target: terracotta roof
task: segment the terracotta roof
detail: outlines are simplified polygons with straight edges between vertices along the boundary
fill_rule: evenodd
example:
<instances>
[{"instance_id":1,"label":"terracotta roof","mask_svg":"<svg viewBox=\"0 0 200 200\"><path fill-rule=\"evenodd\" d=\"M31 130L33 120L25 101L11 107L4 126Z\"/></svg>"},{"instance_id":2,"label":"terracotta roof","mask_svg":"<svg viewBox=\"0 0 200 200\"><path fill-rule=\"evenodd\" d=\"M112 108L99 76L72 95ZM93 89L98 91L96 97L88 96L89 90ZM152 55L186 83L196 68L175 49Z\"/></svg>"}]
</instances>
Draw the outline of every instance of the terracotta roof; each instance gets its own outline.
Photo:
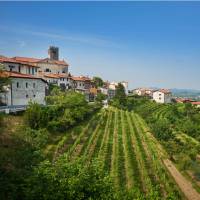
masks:
<instances>
[{"instance_id":1,"label":"terracotta roof","mask_svg":"<svg viewBox=\"0 0 200 200\"><path fill-rule=\"evenodd\" d=\"M16 60L13 58L4 57L0 57L0 62L1 62L5 63L3 62L14 63L21 64L30 66L35 67L36 67L39 68L33 64L35 63L29 63L31 62L28 63L24 61Z\"/></svg>"},{"instance_id":2,"label":"terracotta roof","mask_svg":"<svg viewBox=\"0 0 200 200\"><path fill-rule=\"evenodd\" d=\"M200 102L191 102L193 106L194 105L200 105Z\"/></svg>"},{"instance_id":3,"label":"terracotta roof","mask_svg":"<svg viewBox=\"0 0 200 200\"><path fill-rule=\"evenodd\" d=\"M0 57L0 62L7 62L16 63L16 61L14 59L5 57Z\"/></svg>"},{"instance_id":4,"label":"terracotta roof","mask_svg":"<svg viewBox=\"0 0 200 200\"><path fill-rule=\"evenodd\" d=\"M73 76L70 78L75 81L91 81L91 79L87 77L81 76L77 77Z\"/></svg>"},{"instance_id":5,"label":"terracotta roof","mask_svg":"<svg viewBox=\"0 0 200 200\"><path fill-rule=\"evenodd\" d=\"M165 94L171 94L171 91L167 89L160 89L158 90L153 91L156 92L158 91L161 92Z\"/></svg>"},{"instance_id":6,"label":"terracotta roof","mask_svg":"<svg viewBox=\"0 0 200 200\"><path fill-rule=\"evenodd\" d=\"M13 57L14 60L22 62L27 62L34 63L39 61L42 59L32 58L24 57L20 57L16 56L18 57Z\"/></svg>"},{"instance_id":7,"label":"terracotta roof","mask_svg":"<svg viewBox=\"0 0 200 200\"><path fill-rule=\"evenodd\" d=\"M51 73L47 74L44 74L44 77L51 78L67 78L68 77L66 73L66 75L64 74L56 74Z\"/></svg>"},{"instance_id":8,"label":"terracotta roof","mask_svg":"<svg viewBox=\"0 0 200 200\"><path fill-rule=\"evenodd\" d=\"M67 64L64 60L52 60L48 58L44 58L46 59L42 59L37 62L46 62L50 61L50 63L61 65L63 65L68 66L68 62Z\"/></svg>"},{"instance_id":9,"label":"terracotta roof","mask_svg":"<svg viewBox=\"0 0 200 200\"><path fill-rule=\"evenodd\" d=\"M52 61L50 62L52 63L62 65L67 65L68 67L68 64L63 60L50 60L49 58L41 59L36 58L22 57L13 57L14 60L22 62L26 62L35 63L44 62L48 60Z\"/></svg>"},{"instance_id":10,"label":"terracotta roof","mask_svg":"<svg viewBox=\"0 0 200 200\"><path fill-rule=\"evenodd\" d=\"M44 81L42 78L36 77L33 76L28 74L24 74L16 72L2 71L4 72L0 72L0 77L6 77L17 78L21 78L36 79L42 79Z\"/></svg>"}]
</instances>

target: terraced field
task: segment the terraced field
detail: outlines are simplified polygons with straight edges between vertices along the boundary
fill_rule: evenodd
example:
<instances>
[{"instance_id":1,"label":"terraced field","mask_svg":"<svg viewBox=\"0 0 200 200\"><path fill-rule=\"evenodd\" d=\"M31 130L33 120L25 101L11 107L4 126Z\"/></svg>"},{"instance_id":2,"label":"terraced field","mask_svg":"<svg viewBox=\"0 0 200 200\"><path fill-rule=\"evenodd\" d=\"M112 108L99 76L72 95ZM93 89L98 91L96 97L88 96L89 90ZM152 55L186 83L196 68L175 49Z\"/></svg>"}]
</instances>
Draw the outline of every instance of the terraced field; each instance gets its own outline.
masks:
<instances>
[{"instance_id":1,"label":"terraced field","mask_svg":"<svg viewBox=\"0 0 200 200\"><path fill-rule=\"evenodd\" d=\"M65 136L59 144L55 156L60 151L67 154L71 160L83 156L86 163L93 159L97 158L103 162L103 168L106 173L110 174L114 181L116 188L131 193L135 198L144 199L185 199L184 194L183 196L184 191L180 192L179 188L166 167L165 162L168 158L166 153L149 131L148 127L140 116L133 112L124 111L114 108L104 109L90 120L86 126L80 127L74 137L72 137L74 133L72 130L70 142Z\"/></svg>"}]
</instances>

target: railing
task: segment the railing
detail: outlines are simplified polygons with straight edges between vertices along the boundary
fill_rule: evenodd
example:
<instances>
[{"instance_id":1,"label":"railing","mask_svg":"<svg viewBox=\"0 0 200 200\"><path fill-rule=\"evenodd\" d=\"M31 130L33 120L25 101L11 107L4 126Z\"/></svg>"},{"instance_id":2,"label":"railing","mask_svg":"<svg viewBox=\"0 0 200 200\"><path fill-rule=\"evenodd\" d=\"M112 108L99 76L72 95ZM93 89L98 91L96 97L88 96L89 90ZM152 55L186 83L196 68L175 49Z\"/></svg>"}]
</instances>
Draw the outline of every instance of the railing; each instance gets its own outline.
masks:
<instances>
[{"instance_id":1,"label":"railing","mask_svg":"<svg viewBox=\"0 0 200 200\"><path fill-rule=\"evenodd\" d=\"M6 114L19 112L22 111L26 110L27 106L28 105L17 105L13 106L0 106L0 112L5 112Z\"/></svg>"}]
</instances>

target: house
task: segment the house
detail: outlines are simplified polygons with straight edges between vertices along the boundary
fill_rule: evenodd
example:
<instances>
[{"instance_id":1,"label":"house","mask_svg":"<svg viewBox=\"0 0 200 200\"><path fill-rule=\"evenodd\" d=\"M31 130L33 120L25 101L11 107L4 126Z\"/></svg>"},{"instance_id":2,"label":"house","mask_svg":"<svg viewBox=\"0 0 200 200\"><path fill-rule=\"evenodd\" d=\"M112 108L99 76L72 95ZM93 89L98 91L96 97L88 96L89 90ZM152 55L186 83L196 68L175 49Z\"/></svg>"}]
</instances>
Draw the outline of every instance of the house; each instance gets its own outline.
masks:
<instances>
[{"instance_id":1,"label":"house","mask_svg":"<svg viewBox=\"0 0 200 200\"><path fill-rule=\"evenodd\" d=\"M37 77L28 74L24 74L17 72L11 71L5 71L1 72L0 77L6 77L10 78L11 82L9 86L5 87L5 92L0 94L0 99L2 104L10 106L15 105L28 105L29 101L35 102L39 104L45 104L45 98L46 88L47 82L41 78Z\"/></svg>"},{"instance_id":2,"label":"house","mask_svg":"<svg viewBox=\"0 0 200 200\"><path fill-rule=\"evenodd\" d=\"M115 94L116 94L116 90L118 85L119 84L115 82L111 82L108 86L108 99L110 99L114 98Z\"/></svg>"},{"instance_id":3,"label":"house","mask_svg":"<svg viewBox=\"0 0 200 200\"><path fill-rule=\"evenodd\" d=\"M108 88L104 87L100 87L99 89L102 94L107 95L108 95Z\"/></svg>"},{"instance_id":4,"label":"house","mask_svg":"<svg viewBox=\"0 0 200 200\"><path fill-rule=\"evenodd\" d=\"M124 87L126 95L128 95L128 82L126 81L122 81L121 83Z\"/></svg>"},{"instance_id":5,"label":"house","mask_svg":"<svg viewBox=\"0 0 200 200\"><path fill-rule=\"evenodd\" d=\"M82 93L88 93L91 87L92 87L92 83L90 78L89 77L81 76L75 77L77 76L72 76L70 77L72 81L72 88L76 91L78 91Z\"/></svg>"},{"instance_id":6,"label":"house","mask_svg":"<svg viewBox=\"0 0 200 200\"><path fill-rule=\"evenodd\" d=\"M141 88L137 88L137 89L132 90L132 93L137 95L140 96L144 96L145 94L145 89Z\"/></svg>"},{"instance_id":7,"label":"house","mask_svg":"<svg viewBox=\"0 0 200 200\"><path fill-rule=\"evenodd\" d=\"M69 89L72 87L72 83L71 79L68 75L63 73L62 74L58 74L48 73L50 74L45 74L42 76L40 77L43 77L44 81L45 80L50 84L54 84L60 86L60 88L64 90Z\"/></svg>"},{"instance_id":8,"label":"house","mask_svg":"<svg viewBox=\"0 0 200 200\"><path fill-rule=\"evenodd\" d=\"M11 71L25 74L29 74L47 80L49 84L50 83L58 84L58 86L69 88L71 81L68 81L68 68L69 64L63 60L59 60L59 48L50 46L48 51L49 55L49 58L38 58L20 57L18 56L10 58L4 57L0 57L0 63L3 63L7 71Z\"/></svg>"},{"instance_id":9,"label":"house","mask_svg":"<svg viewBox=\"0 0 200 200\"><path fill-rule=\"evenodd\" d=\"M154 90L149 88L139 88L132 90L132 93L135 94L139 96L147 96L152 97L153 95Z\"/></svg>"},{"instance_id":10,"label":"house","mask_svg":"<svg viewBox=\"0 0 200 200\"><path fill-rule=\"evenodd\" d=\"M172 94L169 90L165 89L159 89L161 90L157 90L153 92L153 100L157 102L158 103L171 103L172 95Z\"/></svg>"},{"instance_id":11,"label":"house","mask_svg":"<svg viewBox=\"0 0 200 200\"><path fill-rule=\"evenodd\" d=\"M56 47L50 46L48 50L49 57L47 58L36 58L22 57L18 57L18 56L11 58L15 60L15 61L28 63L30 64L38 67L40 69L37 71L44 73L54 73L52 74L66 73L67 75L68 71L68 68L69 64L64 60L59 60L59 49Z\"/></svg>"},{"instance_id":12,"label":"house","mask_svg":"<svg viewBox=\"0 0 200 200\"><path fill-rule=\"evenodd\" d=\"M39 67L35 65L32 63L30 63L22 61L18 61L13 58L1 57L0 58L0 63L3 64L4 67L6 71L16 72L25 74L29 74L35 76L36 76L38 71Z\"/></svg>"},{"instance_id":13,"label":"house","mask_svg":"<svg viewBox=\"0 0 200 200\"><path fill-rule=\"evenodd\" d=\"M200 108L200 102L191 102L191 104L199 108Z\"/></svg>"}]
</instances>

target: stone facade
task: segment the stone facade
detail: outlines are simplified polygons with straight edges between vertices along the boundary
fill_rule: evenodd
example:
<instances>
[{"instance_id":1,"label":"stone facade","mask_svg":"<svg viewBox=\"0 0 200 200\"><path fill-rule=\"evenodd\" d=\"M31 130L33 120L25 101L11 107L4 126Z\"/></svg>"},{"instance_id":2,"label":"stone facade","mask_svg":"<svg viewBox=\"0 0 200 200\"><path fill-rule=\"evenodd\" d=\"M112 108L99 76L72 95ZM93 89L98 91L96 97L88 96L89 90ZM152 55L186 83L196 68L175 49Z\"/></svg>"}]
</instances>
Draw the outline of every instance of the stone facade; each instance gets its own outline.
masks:
<instances>
[{"instance_id":1,"label":"stone facade","mask_svg":"<svg viewBox=\"0 0 200 200\"><path fill-rule=\"evenodd\" d=\"M11 105L28 105L28 104L30 101L45 105L46 81L45 83L42 79L38 79L20 78L12 78L11 81L11 85L9 86L9 90L3 94L1 94L1 101L5 104L10 106Z\"/></svg>"}]
</instances>

